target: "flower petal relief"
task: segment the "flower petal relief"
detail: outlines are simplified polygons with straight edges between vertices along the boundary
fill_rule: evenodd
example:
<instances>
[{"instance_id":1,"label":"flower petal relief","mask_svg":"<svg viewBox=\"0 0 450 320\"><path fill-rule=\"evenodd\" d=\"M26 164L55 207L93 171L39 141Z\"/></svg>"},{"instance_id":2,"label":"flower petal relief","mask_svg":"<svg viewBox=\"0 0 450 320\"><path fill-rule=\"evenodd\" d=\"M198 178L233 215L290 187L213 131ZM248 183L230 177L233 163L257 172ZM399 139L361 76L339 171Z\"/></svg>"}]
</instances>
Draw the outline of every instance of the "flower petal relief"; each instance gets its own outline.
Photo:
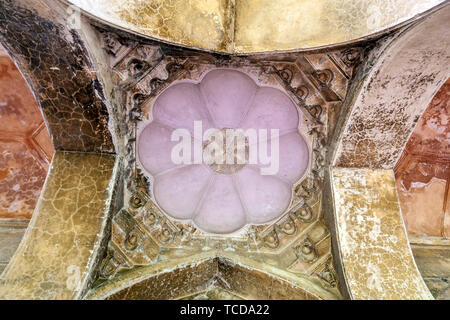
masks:
<instances>
[{"instance_id":1,"label":"flower petal relief","mask_svg":"<svg viewBox=\"0 0 450 320\"><path fill-rule=\"evenodd\" d=\"M233 69L215 69L206 73L199 83L180 81L170 86L159 95L152 106L150 119L139 128L137 145L138 163L151 179L151 194L155 202L170 219L186 222L192 221L196 227L206 233L227 235L234 234L249 225L267 224L283 216L290 207L294 186L306 175L310 160L310 148L299 129L302 119L294 103L285 93L276 88L258 85L249 75Z\"/></svg>"}]
</instances>

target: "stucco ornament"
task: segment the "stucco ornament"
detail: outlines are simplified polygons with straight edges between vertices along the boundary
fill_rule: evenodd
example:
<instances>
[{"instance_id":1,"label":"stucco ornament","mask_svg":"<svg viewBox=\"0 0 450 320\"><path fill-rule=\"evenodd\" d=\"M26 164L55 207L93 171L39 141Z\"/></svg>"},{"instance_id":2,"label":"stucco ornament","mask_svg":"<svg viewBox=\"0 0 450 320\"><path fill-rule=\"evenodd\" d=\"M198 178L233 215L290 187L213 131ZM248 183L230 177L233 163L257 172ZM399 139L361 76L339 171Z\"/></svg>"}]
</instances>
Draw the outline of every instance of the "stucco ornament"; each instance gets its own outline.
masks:
<instances>
[{"instance_id":1,"label":"stucco ornament","mask_svg":"<svg viewBox=\"0 0 450 320\"><path fill-rule=\"evenodd\" d=\"M175 83L159 95L152 106L151 119L140 128L137 143L139 163L151 178L151 193L159 207L170 217L176 220L191 221L202 231L213 234L233 234L248 225L266 224L282 216L290 205L294 186L302 179L308 169L310 156L309 147L299 129L301 118L295 105L286 94L276 88L260 86L249 76L239 71L228 69L216 69L207 73L199 83L185 82ZM214 156L211 161L209 154Z\"/></svg>"}]
</instances>

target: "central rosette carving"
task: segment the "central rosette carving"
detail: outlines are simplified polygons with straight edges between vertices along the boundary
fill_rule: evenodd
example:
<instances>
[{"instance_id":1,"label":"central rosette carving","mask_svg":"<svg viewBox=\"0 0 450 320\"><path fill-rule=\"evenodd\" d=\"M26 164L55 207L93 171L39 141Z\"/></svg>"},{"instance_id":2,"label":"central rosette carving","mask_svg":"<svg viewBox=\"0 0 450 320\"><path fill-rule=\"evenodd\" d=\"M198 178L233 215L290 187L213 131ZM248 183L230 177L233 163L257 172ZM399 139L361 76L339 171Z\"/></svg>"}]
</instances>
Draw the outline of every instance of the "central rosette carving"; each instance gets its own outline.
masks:
<instances>
[{"instance_id":1,"label":"central rosette carving","mask_svg":"<svg viewBox=\"0 0 450 320\"><path fill-rule=\"evenodd\" d=\"M290 205L294 185L302 179L308 168L310 156L309 147L299 129L301 118L296 107L287 95L277 88L258 86L252 78L242 72L226 69L217 69L207 73L199 83L185 82L175 83L159 95L152 106L151 119L139 128L137 150L139 163L152 180L152 196L161 209L171 218L184 221L190 220L203 231L215 234L230 234L250 224L266 224L282 216Z\"/></svg>"},{"instance_id":2,"label":"central rosette carving","mask_svg":"<svg viewBox=\"0 0 450 320\"><path fill-rule=\"evenodd\" d=\"M242 131L229 128L225 129L219 130L215 132L221 142L213 141L208 141L204 143L204 153L203 162L209 166L214 172L221 174L233 174L243 169L248 164L250 148L248 139ZM212 147L218 150L217 158L214 153L212 156L208 151Z\"/></svg>"}]
</instances>

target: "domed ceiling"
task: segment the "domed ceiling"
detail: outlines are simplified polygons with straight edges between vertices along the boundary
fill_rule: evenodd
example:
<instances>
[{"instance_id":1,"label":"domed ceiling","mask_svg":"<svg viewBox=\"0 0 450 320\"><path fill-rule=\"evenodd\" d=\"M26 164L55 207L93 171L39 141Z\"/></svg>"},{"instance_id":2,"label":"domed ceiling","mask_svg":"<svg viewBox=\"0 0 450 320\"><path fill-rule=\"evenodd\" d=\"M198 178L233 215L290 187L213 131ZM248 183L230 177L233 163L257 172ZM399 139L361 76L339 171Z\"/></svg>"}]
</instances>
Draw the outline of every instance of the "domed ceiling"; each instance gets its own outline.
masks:
<instances>
[{"instance_id":1,"label":"domed ceiling","mask_svg":"<svg viewBox=\"0 0 450 320\"><path fill-rule=\"evenodd\" d=\"M153 193L157 203L173 218L181 220L192 220L201 229L209 233L227 234L239 230L247 224L265 224L281 216L287 209L291 201L294 186L305 174L310 160L309 147L298 128L301 122L296 106L285 93L275 88L258 86L252 78L239 71L227 69L217 69L209 72L199 83L182 82L171 86L157 98L153 107L153 121L149 124L145 123L138 139L138 157L145 170L154 178Z\"/></svg>"}]
</instances>

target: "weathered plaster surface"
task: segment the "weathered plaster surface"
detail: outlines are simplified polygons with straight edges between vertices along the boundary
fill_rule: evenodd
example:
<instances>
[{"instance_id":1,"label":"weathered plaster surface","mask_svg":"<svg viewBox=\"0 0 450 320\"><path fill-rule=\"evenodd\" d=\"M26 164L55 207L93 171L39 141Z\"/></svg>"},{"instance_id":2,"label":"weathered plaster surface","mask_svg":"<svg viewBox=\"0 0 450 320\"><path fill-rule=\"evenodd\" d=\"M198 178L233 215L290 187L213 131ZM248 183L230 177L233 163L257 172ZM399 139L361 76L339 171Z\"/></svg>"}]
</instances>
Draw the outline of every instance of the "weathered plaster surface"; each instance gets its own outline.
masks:
<instances>
[{"instance_id":1,"label":"weathered plaster surface","mask_svg":"<svg viewBox=\"0 0 450 320\"><path fill-rule=\"evenodd\" d=\"M56 2L47 0L24 0L18 1L0 0L0 41L17 62L34 93L45 119L51 135L55 149L61 151L106 152L114 152L114 147L108 127L108 111L105 104L101 85L98 80L84 43L77 30L70 29L67 24L67 11Z\"/></svg>"},{"instance_id":2,"label":"weathered plaster surface","mask_svg":"<svg viewBox=\"0 0 450 320\"><path fill-rule=\"evenodd\" d=\"M440 0L425 0L418 2L414 0L391 0L387 1L373 0L368 1L356 0L317 0L313 1L301 0L186 0L182 1L152 0L143 1L131 0L70 0L70 1L103 20L129 30L157 39L187 46L230 53L246 53L296 49L330 45L349 41L376 33L399 24L444 2Z\"/></svg>"},{"instance_id":3,"label":"weathered plaster surface","mask_svg":"<svg viewBox=\"0 0 450 320\"><path fill-rule=\"evenodd\" d=\"M427 109L420 119L406 147L407 151L413 154L445 159L450 159L450 79L448 79L442 86L433 98Z\"/></svg>"},{"instance_id":4,"label":"weathered plaster surface","mask_svg":"<svg viewBox=\"0 0 450 320\"><path fill-rule=\"evenodd\" d=\"M446 189L447 181L433 177L428 183L424 184L417 182L407 191L403 186L399 185L399 198L401 202L402 211L406 226L409 233L415 235L430 236L439 237L448 236L444 227L444 222L446 214L443 208L443 200L446 199L447 187Z\"/></svg>"},{"instance_id":5,"label":"weathered plaster surface","mask_svg":"<svg viewBox=\"0 0 450 320\"><path fill-rule=\"evenodd\" d=\"M281 0L276 1L268 0L236 0L235 37L235 51L239 53L248 52L259 52L275 50L290 50L298 48L308 48L345 42L366 36L403 22L417 14L438 5L442 1L422 1L418 4L416 0L386 0L382 1L338 0L317 0L313 1Z\"/></svg>"},{"instance_id":6,"label":"weathered plaster surface","mask_svg":"<svg viewBox=\"0 0 450 320\"><path fill-rule=\"evenodd\" d=\"M361 167L377 169L392 169L399 158L401 153L419 118L433 97L436 89L447 79L450 71L450 60L448 39L450 30L450 7L448 6L430 16L418 25L406 31L392 43L375 64L358 90L350 94L357 96L351 110L339 143L334 165L340 167Z\"/></svg>"},{"instance_id":7,"label":"weathered plaster surface","mask_svg":"<svg viewBox=\"0 0 450 320\"><path fill-rule=\"evenodd\" d=\"M2 141L0 136L0 218L11 218L30 219L32 215L46 177L47 172L47 168L41 165L35 156L34 149L28 148L26 141Z\"/></svg>"},{"instance_id":8,"label":"weathered plaster surface","mask_svg":"<svg viewBox=\"0 0 450 320\"><path fill-rule=\"evenodd\" d=\"M395 171L402 211L409 234L419 236L429 236L450 238L450 153L450 80L448 79L435 96L427 109L420 119L404 150L401 158L396 166Z\"/></svg>"},{"instance_id":9,"label":"weathered plaster surface","mask_svg":"<svg viewBox=\"0 0 450 320\"><path fill-rule=\"evenodd\" d=\"M449 191L448 186L450 182L450 163L429 162L425 159L421 160L412 156L408 156L403 162L400 171L396 172L397 185L402 212L409 235L440 237L450 237L450 227L446 221L450 219L450 209L448 205L448 195Z\"/></svg>"},{"instance_id":10,"label":"weathered plaster surface","mask_svg":"<svg viewBox=\"0 0 450 320\"><path fill-rule=\"evenodd\" d=\"M54 152L52 144L42 116L35 100L24 79L6 52L1 53L2 49L0 46L0 173L0 218L30 219L34 209L47 173L48 167Z\"/></svg>"},{"instance_id":11,"label":"weathered plaster surface","mask_svg":"<svg viewBox=\"0 0 450 320\"><path fill-rule=\"evenodd\" d=\"M338 234L339 250L346 280L351 298L356 299L433 299L416 267L409 245L398 202L393 172L389 170L378 170L334 168L332 172L332 187L334 191L335 221Z\"/></svg>"},{"instance_id":12,"label":"weathered plaster surface","mask_svg":"<svg viewBox=\"0 0 450 320\"><path fill-rule=\"evenodd\" d=\"M75 299L85 290L102 252L101 243L105 235L108 218L110 214L111 196L113 192L116 161L115 157L107 155L66 153L57 152L55 156L42 194L24 239L17 252L0 279L0 299Z\"/></svg>"}]
</instances>

